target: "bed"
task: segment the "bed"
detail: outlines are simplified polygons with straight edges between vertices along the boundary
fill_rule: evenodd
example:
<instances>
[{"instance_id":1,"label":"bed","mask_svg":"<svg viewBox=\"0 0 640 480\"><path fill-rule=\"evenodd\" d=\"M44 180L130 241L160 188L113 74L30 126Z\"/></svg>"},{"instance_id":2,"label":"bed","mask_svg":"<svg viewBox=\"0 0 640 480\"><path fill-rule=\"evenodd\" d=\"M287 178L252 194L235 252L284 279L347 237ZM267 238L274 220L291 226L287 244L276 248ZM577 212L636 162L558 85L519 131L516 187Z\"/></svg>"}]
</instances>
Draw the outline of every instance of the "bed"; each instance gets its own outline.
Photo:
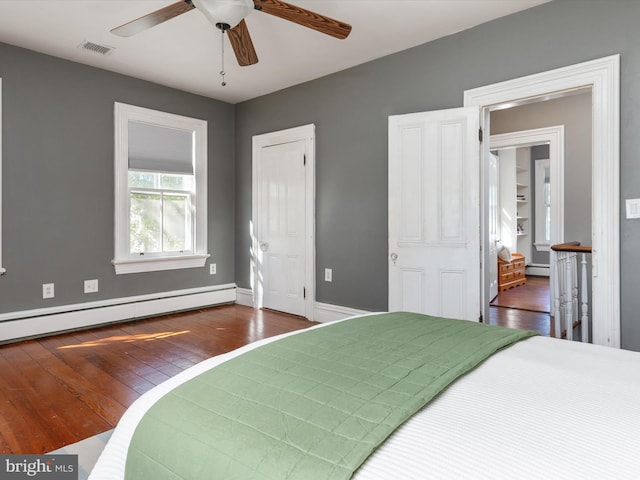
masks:
<instances>
[{"instance_id":1,"label":"bed","mask_svg":"<svg viewBox=\"0 0 640 480\"><path fill-rule=\"evenodd\" d=\"M637 353L525 334L504 345L496 344L495 353L463 368L458 378L448 383L425 404L413 413L376 446L351 477L358 480L471 478L475 479L606 478L638 478L640 467L640 357ZM90 476L90 480L112 480L130 478L151 478L133 474L127 464L138 448L141 426L161 403L202 376L223 368L236 359L253 354L260 348L291 337L322 329L335 329L339 325L367 321L376 326L388 314L381 314L349 319L275 337L251 344L232 352L212 358L185 371L140 397L125 413ZM178 452L183 443L179 435L163 435L161 441L169 452ZM496 328L465 321L436 319L444 324L468 325L493 334ZM255 475L237 474L235 478L314 478L313 474L267 477L259 469ZM226 473L222 476L205 469L197 478L234 478ZM165 478L188 478L168 471ZM182 454L164 454L164 458L174 456L179 463ZM189 423L189 419L177 418L180 425ZM209 460L209 455L201 455L203 465Z\"/></svg>"}]
</instances>

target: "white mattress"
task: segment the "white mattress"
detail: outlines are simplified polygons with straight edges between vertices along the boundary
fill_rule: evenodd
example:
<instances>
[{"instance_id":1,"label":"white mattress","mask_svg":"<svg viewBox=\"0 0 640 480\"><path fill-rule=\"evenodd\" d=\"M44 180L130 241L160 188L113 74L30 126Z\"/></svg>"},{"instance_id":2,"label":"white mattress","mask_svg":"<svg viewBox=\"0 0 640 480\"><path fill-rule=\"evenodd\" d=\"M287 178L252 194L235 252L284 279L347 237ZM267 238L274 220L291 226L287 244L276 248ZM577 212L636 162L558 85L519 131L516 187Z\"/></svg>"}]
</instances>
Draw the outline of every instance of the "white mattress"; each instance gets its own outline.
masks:
<instances>
[{"instance_id":1,"label":"white mattress","mask_svg":"<svg viewBox=\"0 0 640 480\"><path fill-rule=\"evenodd\" d=\"M455 383L397 430L367 461L353 477L358 480L443 479L604 479L640 479L640 353L542 337L534 337L501 351ZM138 421L150 406L168 390L206 370L252 348L298 332L283 335L251 344L229 353L208 359L158 386L138 399L125 413L90 476L89 480L115 480L124 478L124 465L128 446Z\"/></svg>"}]
</instances>

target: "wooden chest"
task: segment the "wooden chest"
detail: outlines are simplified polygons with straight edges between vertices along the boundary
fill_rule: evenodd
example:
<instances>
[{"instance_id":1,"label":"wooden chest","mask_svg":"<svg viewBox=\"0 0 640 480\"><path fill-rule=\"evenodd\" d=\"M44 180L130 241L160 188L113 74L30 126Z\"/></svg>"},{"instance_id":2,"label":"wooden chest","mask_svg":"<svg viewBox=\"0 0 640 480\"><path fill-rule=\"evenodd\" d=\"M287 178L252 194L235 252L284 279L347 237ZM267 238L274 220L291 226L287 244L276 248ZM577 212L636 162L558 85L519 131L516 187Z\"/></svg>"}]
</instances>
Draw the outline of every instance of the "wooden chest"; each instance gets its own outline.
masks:
<instances>
[{"instance_id":1,"label":"wooden chest","mask_svg":"<svg viewBox=\"0 0 640 480\"><path fill-rule=\"evenodd\" d=\"M501 292L511 288L526 284L525 267L525 259L523 255L518 253L512 253L512 262L506 262L498 257L498 286L499 292Z\"/></svg>"}]
</instances>

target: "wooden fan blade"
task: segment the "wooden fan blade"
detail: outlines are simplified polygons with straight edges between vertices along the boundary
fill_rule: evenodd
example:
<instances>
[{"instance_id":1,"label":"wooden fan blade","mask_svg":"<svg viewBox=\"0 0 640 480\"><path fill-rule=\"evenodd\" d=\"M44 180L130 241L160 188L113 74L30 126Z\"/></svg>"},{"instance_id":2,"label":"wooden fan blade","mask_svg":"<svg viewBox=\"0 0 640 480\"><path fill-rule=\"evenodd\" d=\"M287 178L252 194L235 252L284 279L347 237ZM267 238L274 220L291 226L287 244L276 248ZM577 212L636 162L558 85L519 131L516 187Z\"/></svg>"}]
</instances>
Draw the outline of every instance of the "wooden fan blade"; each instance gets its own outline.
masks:
<instances>
[{"instance_id":1,"label":"wooden fan blade","mask_svg":"<svg viewBox=\"0 0 640 480\"><path fill-rule=\"evenodd\" d=\"M290 4L284 2L279 0L254 0L255 9L298 24L315 30L339 39L344 39L350 34L352 27L348 24Z\"/></svg>"},{"instance_id":2,"label":"wooden fan blade","mask_svg":"<svg viewBox=\"0 0 640 480\"><path fill-rule=\"evenodd\" d=\"M111 30L113 34L124 37L128 37L134 35L189 11L195 8L192 4L190 0L180 0L180 1L136 19Z\"/></svg>"},{"instance_id":3,"label":"wooden fan blade","mask_svg":"<svg viewBox=\"0 0 640 480\"><path fill-rule=\"evenodd\" d=\"M229 39L237 59L240 66L248 66L258 63L258 58L244 18L238 25L233 28L226 30Z\"/></svg>"}]
</instances>

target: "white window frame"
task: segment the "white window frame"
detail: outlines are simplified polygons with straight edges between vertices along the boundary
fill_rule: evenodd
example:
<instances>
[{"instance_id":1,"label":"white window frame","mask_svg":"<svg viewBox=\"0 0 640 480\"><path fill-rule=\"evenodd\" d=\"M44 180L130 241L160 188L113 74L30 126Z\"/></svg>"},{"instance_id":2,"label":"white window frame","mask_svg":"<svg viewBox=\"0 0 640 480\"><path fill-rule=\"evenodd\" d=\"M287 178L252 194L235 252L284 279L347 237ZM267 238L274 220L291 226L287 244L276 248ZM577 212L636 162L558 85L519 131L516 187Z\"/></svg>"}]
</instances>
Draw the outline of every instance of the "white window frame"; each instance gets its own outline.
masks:
<instances>
[{"instance_id":1,"label":"white window frame","mask_svg":"<svg viewBox=\"0 0 640 480\"><path fill-rule=\"evenodd\" d=\"M115 223L114 227L115 243L115 253L113 263L116 274L124 274L200 267L204 267L208 256L207 247L207 121L115 102L114 106L115 138ZM130 205L128 182L129 161L128 126L130 120L156 126L193 131L194 137L194 165L195 187L194 204L195 208L194 223L194 252L186 254L169 254L143 258L138 255L131 255L129 247Z\"/></svg>"},{"instance_id":2,"label":"white window frame","mask_svg":"<svg viewBox=\"0 0 640 480\"><path fill-rule=\"evenodd\" d=\"M544 238L544 233L546 229L546 214L547 208L543 202L544 194L544 185L545 169L550 169L550 159L539 159L535 161L535 240L534 245L538 251L550 251L550 240Z\"/></svg>"},{"instance_id":3,"label":"white window frame","mask_svg":"<svg viewBox=\"0 0 640 480\"><path fill-rule=\"evenodd\" d=\"M4 274L7 270L3 267L2 258L2 78L0 78L0 275Z\"/></svg>"}]
</instances>

